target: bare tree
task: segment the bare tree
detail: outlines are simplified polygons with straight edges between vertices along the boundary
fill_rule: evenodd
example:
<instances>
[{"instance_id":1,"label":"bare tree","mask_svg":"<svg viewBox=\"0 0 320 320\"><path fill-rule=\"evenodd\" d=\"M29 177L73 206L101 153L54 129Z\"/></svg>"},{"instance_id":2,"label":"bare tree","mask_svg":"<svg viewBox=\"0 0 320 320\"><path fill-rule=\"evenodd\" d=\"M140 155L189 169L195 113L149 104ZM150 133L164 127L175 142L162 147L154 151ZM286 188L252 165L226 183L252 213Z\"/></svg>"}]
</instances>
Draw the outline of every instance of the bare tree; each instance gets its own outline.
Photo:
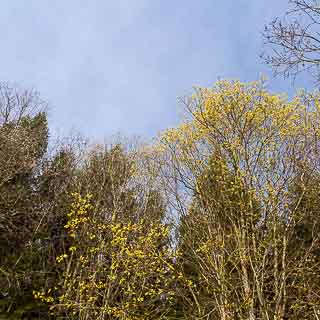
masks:
<instances>
[{"instance_id":1,"label":"bare tree","mask_svg":"<svg viewBox=\"0 0 320 320\"><path fill-rule=\"evenodd\" d=\"M316 85L320 85L320 70L319 66L320 62L320 4L318 0L289 0L290 8L285 14L283 18L276 17L270 24L265 26L263 34L264 43L267 51L261 55L265 62L272 67L275 75L282 75L286 78L291 77L293 81L299 73L306 72L312 76Z\"/></svg>"}]
</instances>

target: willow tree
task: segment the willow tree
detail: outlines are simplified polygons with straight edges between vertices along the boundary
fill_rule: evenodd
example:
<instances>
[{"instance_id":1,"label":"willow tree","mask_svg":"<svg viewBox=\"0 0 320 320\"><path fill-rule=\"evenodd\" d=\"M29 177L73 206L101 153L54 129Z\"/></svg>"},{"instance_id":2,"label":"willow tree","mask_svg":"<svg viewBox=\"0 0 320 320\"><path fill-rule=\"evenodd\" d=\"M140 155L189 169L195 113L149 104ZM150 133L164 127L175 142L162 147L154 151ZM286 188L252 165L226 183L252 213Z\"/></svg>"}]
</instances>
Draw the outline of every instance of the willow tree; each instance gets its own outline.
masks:
<instances>
[{"instance_id":1,"label":"willow tree","mask_svg":"<svg viewBox=\"0 0 320 320\"><path fill-rule=\"evenodd\" d=\"M305 301L303 294L293 302L290 290L291 286L307 268L303 267L308 255L289 255L289 243L297 223L297 206L292 206L292 197L289 191L301 162L314 162L319 148L318 143L319 100L317 96L297 97L290 101L284 96L270 94L260 82L244 84L239 82L220 81L211 89L196 89L194 95L185 100L186 116L181 126L169 130L163 134L160 145L165 165L162 170L166 188L176 212L180 213L182 224L181 243L187 247L185 260L191 260L197 279L196 285L183 294L190 308L185 308L188 317L206 317L210 319L282 319L291 314L296 314ZM320 311L314 302L307 312L313 318ZM314 295L319 295L319 287L313 287ZM317 272L318 264L312 264L313 272Z\"/></svg>"}]
</instances>

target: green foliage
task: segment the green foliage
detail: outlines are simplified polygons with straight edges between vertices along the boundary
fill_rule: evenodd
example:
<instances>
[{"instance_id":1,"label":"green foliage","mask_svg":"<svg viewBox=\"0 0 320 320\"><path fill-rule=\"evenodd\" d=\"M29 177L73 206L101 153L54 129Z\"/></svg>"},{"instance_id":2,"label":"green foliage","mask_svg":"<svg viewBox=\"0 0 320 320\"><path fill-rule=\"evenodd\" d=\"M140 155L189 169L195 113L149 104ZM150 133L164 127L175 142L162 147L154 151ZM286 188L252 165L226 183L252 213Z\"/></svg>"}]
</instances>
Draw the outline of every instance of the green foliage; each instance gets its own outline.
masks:
<instances>
[{"instance_id":1,"label":"green foliage","mask_svg":"<svg viewBox=\"0 0 320 320\"><path fill-rule=\"evenodd\" d=\"M48 143L48 132L46 116L42 111L34 116L23 116L17 121L13 120L4 124L0 128L0 141L1 145L0 156L0 169L1 173L0 184L0 245L1 265L0 285L2 294L0 313L10 314L11 319L18 319L33 311L33 307L43 313L43 308L36 305L31 295L32 286L37 283L41 283L45 280L35 270L43 267L40 250L33 248L37 229L41 220L41 202L38 191L38 174Z\"/></svg>"}]
</instances>

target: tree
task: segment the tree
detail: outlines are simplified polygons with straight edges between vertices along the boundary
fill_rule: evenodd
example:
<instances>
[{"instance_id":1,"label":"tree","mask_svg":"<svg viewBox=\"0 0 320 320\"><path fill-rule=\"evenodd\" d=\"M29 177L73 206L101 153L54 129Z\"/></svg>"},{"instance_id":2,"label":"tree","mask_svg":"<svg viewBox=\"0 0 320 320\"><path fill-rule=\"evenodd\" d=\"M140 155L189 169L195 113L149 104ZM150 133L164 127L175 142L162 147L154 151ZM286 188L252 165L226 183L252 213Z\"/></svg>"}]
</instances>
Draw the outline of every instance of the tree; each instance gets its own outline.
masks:
<instances>
[{"instance_id":1,"label":"tree","mask_svg":"<svg viewBox=\"0 0 320 320\"><path fill-rule=\"evenodd\" d=\"M35 299L44 303L52 304L51 309L55 315L78 319L152 319L164 318L171 309L172 299L174 299L174 285L178 280L179 275L174 265L174 253L171 249L169 238L169 226L164 222L165 206L161 193L151 181L155 179L147 173L152 167L145 154L132 150L127 152L123 145L118 144L114 146L96 146L93 150L89 149L78 166L74 177L75 201L60 219L64 224L63 228L66 235L64 250L55 260L58 272L57 281L50 285L44 285L34 292Z\"/></svg>"},{"instance_id":2,"label":"tree","mask_svg":"<svg viewBox=\"0 0 320 320\"><path fill-rule=\"evenodd\" d=\"M181 260L185 276L191 278L197 289L198 304L202 306L202 316L209 315L218 319L223 318L229 313L234 318L238 316L245 316L245 306L239 308L239 297L235 293L243 283L240 275L243 270L240 266L242 262L241 257L234 253L241 249L235 235L240 229L245 230L253 236L257 234L257 219L260 215L259 207L252 195L226 167L225 162L217 156L212 156L208 163L208 167L197 180L197 189L188 212L181 220L179 231L180 235L179 246L182 255ZM183 296L185 312L190 318L195 311L192 307L192 296L188 294ZM247 239L247 247L252 245L251 239ZM195 316L200 314L193 314Z\"/></svg>"},{"instance_id":3,"label":"tree","mask_svg":"<svg viewBox=\"0 0 320 320\"><path fill-rule=\"evenodd\" d=\"M297 217L299 210L297 205L293 205L292 195L289 191L299 173L299 163L308 161L315 166L318 162L318 122L319 116L318 97L311 97L307 105L301 97L295 97L290 103L285 97L271 94L264 89L260 82L245 84L238 82L219 81L213 88L199 88L192 97L185 100L186 116L183 123L177 128L170 129L163 135L159 146L162 151L165 164L164 177L172 199L176 199L175 209L181 217L181 245L184 253L182 263L194 277L196 287L185 291L182 298L189 306L186 310L187 318L200 317L211 319L269 319L273 317L280 319L299 316L302 309L305 317L313 318L320 313L315 299L307 309L302 290L292 292L294 285L300 283L301 275L317 274L319 265L308 263L308 253L292 253L292 237L299 224ZM314 285L311 290L310 297L319 296L320 286ZM307 211L301 211L305 218Z\"/></svg>"},{"instance_id":4,"label":"tree","mask_svg":"<svg viewBox=\"0 0 320 320\"><path fill-rule=\"evenodd\" d=\"M320 206L319 199L319 178L320 180L319 170L310 163L305 163L298 166L300 167L290 188L291 207L294 212L295 210L294 221L288 243L288 256L290 256L293 272L288 277L287 281L288 287L291 293L289 304L294 307L287 310L289 316L299 318L307 314L312 315L319 300L320 281L316 274L320 273L320 227L319 210ZM303 267L300 265L303 260Z\"/></svg>"},{"instance_id":5,"label":"tree","mask_svg":"<svg viewBox=\"0 0 320 320\"><path fill-rule=\"evenodd\" d=\"M41 221L41 213L37 182L40 168L43 162L43 158L46 152L48 141L48 127L44 104L37 93L33 91L24 91L3 82L0 86L0 210L0 249L1 261L0 284L3 297L0 312L8 312L12 318L19 317L34 305L31 292L32 283L35 279L33 271L37 268L40 256L32 245L35 233Z\"/></svg>"},{"instance_id":6,"label":"tree","mask_svg":"<svg viewBox=\"0 0 320 320\"><path fill-rule=\"evenodd\" d=\"M88 151L84 158L83 164L79 166L79 168L76 179L76 190L82 194L92 193L97 212L105 221L118 220L123 222L127 221L136 222L143 218L146 219L161 220L165 213L165 206L158 187L153 184L149 173L142 168L141 161L143 161L144 167L148 167L148 161L143 160L143 156L139 151L134 149L126 152L124 143L109 146L105 145L99 145L94 149Z\"/></svg>"},{"instance_id":7,"label":"tree","mask_svg":"<svg viewBox=\"0 0 320 320\"><path fill-rule=\"evenodd\" d=\"M49 134L45 104L37 92L19 89L8 84L0 84L0 91L0 236L0 253L1 257L0 274L1 293L0 314L4 314L6 318L18 319L36 317L45 319L49 316L47 306L39 303L33 299L32 291L39 286L49 285L54 282L57 272L54 262L56 256L60 255L66 245L63 233L63 216L69 205L71 197L69 193L72 191L75 174L75 154L72 150L59 146L50 157L48 151L48 140Z\"/></svg>"},{"instance_id":8,"label":"tree","mask_svg":"<svg viewBox=\"0 0 320 320\"><path fill-rule=\"evenodd\" d=\"M282 19L278 18L274 19L270 24L266 26L263 35L264 40L267 47L267 52L262 55L266 63L272 67L276 75L280 74L294 79L300 72L308 72L314 79L316 85L320 85L320 39L319 35L320 19L320 7L318 1L314 0L290 0L291 7Z\"/></svg>"}]
</instances>

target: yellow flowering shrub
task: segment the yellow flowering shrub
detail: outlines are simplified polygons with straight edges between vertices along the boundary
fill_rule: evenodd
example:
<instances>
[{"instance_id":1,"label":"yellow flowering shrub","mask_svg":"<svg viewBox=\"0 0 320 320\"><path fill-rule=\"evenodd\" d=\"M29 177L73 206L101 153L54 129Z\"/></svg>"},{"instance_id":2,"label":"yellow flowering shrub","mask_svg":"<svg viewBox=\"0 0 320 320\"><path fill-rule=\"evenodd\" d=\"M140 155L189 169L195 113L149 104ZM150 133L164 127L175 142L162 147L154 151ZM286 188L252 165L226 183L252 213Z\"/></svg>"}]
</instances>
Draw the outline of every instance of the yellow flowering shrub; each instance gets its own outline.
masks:
<instances>
[{"instance_id":1,"label":"yellow flowering shrub","mask_svg":"<svg viewBox=\"0 0 320 320\"><path fill-rule=\"evenodd\" d=\"M84 197L74 193L75 200L68 215L68 221L65 227L68 231L70 242L69 252L56 258L57 263L62 264L63 270L60 282L55 294L35 293L35 297L52 304L51 309L53 313L62 314L74 315L75 319L153 319L164 318L175 298L174 286L177 281L181 281L182 274L177 271L174 262L174 254L168 245L169 228L159 222L148 224L143 220L136 223L123 223L115 221L104 221L93 216L94 208L90 202L91 194Z\"/></svg>"}]
</instances>

